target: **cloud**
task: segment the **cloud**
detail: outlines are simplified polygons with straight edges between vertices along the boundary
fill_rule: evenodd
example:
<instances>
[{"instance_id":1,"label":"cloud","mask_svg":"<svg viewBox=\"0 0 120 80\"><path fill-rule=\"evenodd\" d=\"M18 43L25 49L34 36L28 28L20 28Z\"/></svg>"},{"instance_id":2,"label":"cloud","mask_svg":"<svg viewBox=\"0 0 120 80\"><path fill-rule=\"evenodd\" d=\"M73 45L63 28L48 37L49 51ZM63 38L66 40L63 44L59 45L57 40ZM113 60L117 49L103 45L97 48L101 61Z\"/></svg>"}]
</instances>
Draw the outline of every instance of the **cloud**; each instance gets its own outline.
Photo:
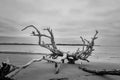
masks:
<instances>
[{"instance_id":1,"label":"cloud","mask_svg":"<svg viewBox=\"0 0 120 80\"><path fill-rule=\"evenodd\" d=\"M0 36L18 36L19 35L19 31L20 31L18 27L19 24L15 21L2 17L0 17Z\"/></svg>"},{"instance_id":2,"label":"cloud","mask_svg":"<svg viewBox=\"0 0 120 80\"><path fill-rule=\"evenodd\" d=\"M59 38L64 36L66 38L76 38L80 36L85 34L86 37L89 37L94 34L95 29L99 30L101 36L99 37L105 37L111 39L113 39L113 37L119 40L118 38L120 27L119 28L120 22L120 16L119 18L120 12L120 1L118 0L11 0L13 1L7 0L1 0L0 3L0 16L9 19L1 23L2 18L1 17L0 24L1 26L5 26L0 28L1 34L9 34L5 32L5 31L9 32L11 35L15 33L23 35L21 32L17 31L18 30L22 30L20 29L27 25L32 24L38 27L40 29L45 27L42 26L51 26L51 27L54 31L56 37L60 37ZM15 24L21 25L23 26L19 27L16 25ZM29 33L29 30L27 30L25 34ZM12 31L14 30L15 32L13 33ZM11 21L15 21L16 22L11 22ZM5 29L8 28L9 28L9 30ZM7 22L7 26L6 24Z\"/></svg>"}]
</instances>

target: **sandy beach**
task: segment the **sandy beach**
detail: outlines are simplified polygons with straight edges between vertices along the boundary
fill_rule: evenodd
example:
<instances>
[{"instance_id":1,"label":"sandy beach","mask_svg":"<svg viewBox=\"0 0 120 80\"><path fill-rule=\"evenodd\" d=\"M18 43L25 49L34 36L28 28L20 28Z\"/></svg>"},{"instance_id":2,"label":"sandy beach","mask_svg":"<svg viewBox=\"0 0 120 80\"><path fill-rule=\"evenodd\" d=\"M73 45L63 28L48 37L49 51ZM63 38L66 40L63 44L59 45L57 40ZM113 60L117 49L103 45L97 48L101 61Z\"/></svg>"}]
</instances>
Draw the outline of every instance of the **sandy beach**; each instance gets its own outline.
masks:
<instances>
[{"instance_id":1,"label":"sandy beach","mask_svg":"<svg viewBox=\"0 0 120 80\"><path fill-rule=\"evenodd\" d=\"M105 69L107 70L120 69L120 67L119 63L115 63L111 62L110 64L110 62L108 63L103 61L95 62L91 61L90 63L84 62L83 63L82 61L82 65L79 64L81 63L79 60L75 65L73 64L62 64L61 69L60 67L60 72L59 74L55 74L55 72L54 63L49 63L45 61L41 61L43 62L38 62L34 63L27 68L23 70L15 76L15 79L18 80L49 80L53 78L68 78L68 80L119 80L120 78L120 76L110 75L108 75L100 76L85 72L78 68L80 67L78 66L82 66L87 67L85 68L100 70ZM2 60L5 59L6 56L10 58L11 62L12 63L16 65L22 65L26 63L33 58L39 58L42 56L38 55L40 56L31 55L27 56L29 55L19 55L15 54L17 55L7 54L1 54L0 56Z\"/></svg>"},{"instance_id":2,"label":"sandy beach","mask_svg":"<svg viewBox=\"0 0 120 80\"><path fill-rule=\"evenodd\" d=\"M81 65L77 64L74 65L70 64L63 64L62 66L59 74L54 74L55 71L54 66L52 63L45 63L41 62L39 63L35 63L33 64L28 68L22 71L15 77L16 79L17 80L48 80L54 78L68 78L70 80L119 80L120 78L120 76L107 75L101 76L96 75L88 73L83 71L78 68ZM118 64L108 63L104 63L100 62L96 63L95 62L91 62L88 64L89 63L85 63L81 66L84 66L91 69L98 69L96 70L100 69L98 70L105 69L109 70L112 69L120 69L119 65Z\"/></svg>"}]
</instances>

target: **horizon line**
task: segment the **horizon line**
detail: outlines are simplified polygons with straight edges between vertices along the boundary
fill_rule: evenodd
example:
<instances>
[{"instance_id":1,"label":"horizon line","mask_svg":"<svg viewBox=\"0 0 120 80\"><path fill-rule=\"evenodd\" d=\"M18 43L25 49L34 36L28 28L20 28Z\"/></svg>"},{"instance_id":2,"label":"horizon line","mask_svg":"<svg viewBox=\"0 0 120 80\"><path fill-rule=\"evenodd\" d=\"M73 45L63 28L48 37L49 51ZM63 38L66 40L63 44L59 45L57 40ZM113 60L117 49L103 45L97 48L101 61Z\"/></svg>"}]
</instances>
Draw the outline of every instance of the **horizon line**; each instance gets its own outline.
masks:
<instances>
[{"instance_id":1,"label":"horizon line","mask_svg":"<svg viewBox=\"0 0 120 80\"><path fill-rule=\"evenodd\" d=\"M0 43L0 45L38 45L40 44L27 43ZM57 43L56 45L61 46L86 46L88 45L80 44L73 44L63 43L65 44L61 43ZM47 43L47 45L53 45L48 43ZM94 45L97 46L101 46L99 45Z\"/></svg>"}]
</instances>

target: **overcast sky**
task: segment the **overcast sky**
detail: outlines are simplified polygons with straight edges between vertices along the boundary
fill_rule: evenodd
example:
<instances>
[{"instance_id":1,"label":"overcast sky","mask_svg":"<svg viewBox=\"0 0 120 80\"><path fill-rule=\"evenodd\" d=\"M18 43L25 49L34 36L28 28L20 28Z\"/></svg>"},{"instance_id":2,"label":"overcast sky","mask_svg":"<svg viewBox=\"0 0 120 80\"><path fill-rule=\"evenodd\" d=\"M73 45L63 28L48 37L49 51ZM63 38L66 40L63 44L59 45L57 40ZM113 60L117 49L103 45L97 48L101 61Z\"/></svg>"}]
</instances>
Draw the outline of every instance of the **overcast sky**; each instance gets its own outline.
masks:
<instances>
[{"instance_id":1,"label":"overcast sky","mask_svg":"<svg viewBox=\"0 0 120 80\"><path fill-rule=\"evenodd\" d=\"M104 44L120 45L120 0L0 0L0 36L24 36L29 35L30 31L28 30L24 32L19 31L26 26L32 24L39 28L39 29L43 29L45 25L46 26L50 27L49 26L53 29L55 36L55 37L60 38L73 39L74 41L77 37L78 40L80 35L81 35L87 38L89 38L94 34L95 30L98 30L99 32L99 39L97 42L100 44Z\"/></svg>"}]
</instances>

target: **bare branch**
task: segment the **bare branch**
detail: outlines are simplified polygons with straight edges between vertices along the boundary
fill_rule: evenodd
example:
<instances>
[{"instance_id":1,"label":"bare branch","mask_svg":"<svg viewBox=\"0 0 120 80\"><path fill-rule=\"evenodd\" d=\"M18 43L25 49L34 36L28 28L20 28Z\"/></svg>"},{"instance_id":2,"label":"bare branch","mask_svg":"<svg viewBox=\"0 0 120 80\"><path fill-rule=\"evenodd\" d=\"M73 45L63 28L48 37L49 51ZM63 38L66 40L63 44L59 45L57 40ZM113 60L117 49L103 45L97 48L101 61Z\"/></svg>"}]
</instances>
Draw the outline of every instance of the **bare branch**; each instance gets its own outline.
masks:
<instances>
[{"instance_id":1,"label":"bare branch","mask_svg":"<svg viewBox=\"0 0 120 80\"><path fill-rule=\"evenodd\" d=\"M86 40L88 39L83 39L89 44L90 44L90 41Z\"/></svg>"},{"instance_id":2,"label":"bare branch","mask_svg":"<svg viewBox=\"0 0 120 80\"><path fill-rule=\"evenodd\" d=\"M40 32L34 25L31 25L27 26L20 31L23 31L30 27L34 28L37 32L39 35L40 33Z\"/></svg>"},{"instance_id":3,"label":"bare branch","mask_svg":"<svg viewBox=\"0 0 120 80\"><path fill-rule=\"evenodd\" d=\"M57 64L58 66L56 68L55 74L58 74L60 70L61 64L62 63Z\"/></svg>"},{"instance_id":4,"label":"bare branch","mask_svg":"<svg viewBox=\"0 0 120 80\"><path fill-rule=\"evenodd\" d=\"M41 37L44 36L42 37L46 37L50 39L51 39L51 37L44 34L41 34L39 30L34 26L32 25L30 25L28 26L23 29L22 30L22 31L30 27L34 28L37 32L37 35L34 31L32 32L33 36L38 36L39 38L39 45L48 49L51 51L54 51L49 47L51 46L46 45L43 41L41 45Z\"/></svg>"},{"instance_id":5,"label":"bare branch","mask_svg":"<svg viewBox=\"0 0 120 80\"><path fill-rule=\"evenodd\" d=\"M96 39L98 38L96 37L98 33L97 29L96 32L93 38Z\"/></svg>"},{"instance_id":6,"label":"bare branch","mask_svg":"<svg viewBox=\"0 0 120 80\"><path fill-rule=\"evenodd\" d=\"M96 32L91 41L89 45L89 47L92 51L93 49L95 39L99 38L97 37L96 37L98 33L97 29Z\"/></svg>"},{"instance_id":7,"label":"bare branch","mask_svg":"<svg viewBox=\"0 0 120 80\"><path fill-rule=\"evenodd\" d=\"M80 37L84 45L86 45L85 42L86 41L88 43L86 47L86 48L85 50L83 46L83 50L80 52L78 53L80 54L76 55L76 57L82 60L84 60L88 62L90 61L86 59L93 53L91 52L95 50L93 48L94 44L94 40L98 38L96 37L98 33L97 29L96 32L94 36L91 41L91 42L87 40L82 38L83 37Z\"/></svg>"},{"instance_id":8,"label":"bare branch","mask_svg":"<svg viewBox=\"0 0 120 80\"><path fill-rule=\"evenodd\" d=\"M81 39L83 43L83 47L82 51L84 51L85 43L84 39L82 39L84 38L80 36Z\"/></svg>"},{"instance_id":9,"label":"bare branch","mask_svg":"<svg viewBox=\"0 0 120 80\"><path fill-rule=\"evenodd\" d=\"M39 30L33 25L30 25L26 27L21 30L23 31L30 27L34 28L37 32L39 34L35 34L35 32L33 32L31 33L35 36L38 36L39 38L39 44L41 44L41 38L40 34L41 34Z\"/></svg>"},{"instance_id":10,"label":"bare branch","mask_svg":"<svg viewBox=\"0 0 120 80\"><path fill-rule=\"evenodd\" d=\"M49 33L51 37L51 43L53 48L56 49L57 49L57 46L56 46L53 34L52 29L48 28L47 28L43 30L47 30Z\"/></svg>"}]
</instances>

